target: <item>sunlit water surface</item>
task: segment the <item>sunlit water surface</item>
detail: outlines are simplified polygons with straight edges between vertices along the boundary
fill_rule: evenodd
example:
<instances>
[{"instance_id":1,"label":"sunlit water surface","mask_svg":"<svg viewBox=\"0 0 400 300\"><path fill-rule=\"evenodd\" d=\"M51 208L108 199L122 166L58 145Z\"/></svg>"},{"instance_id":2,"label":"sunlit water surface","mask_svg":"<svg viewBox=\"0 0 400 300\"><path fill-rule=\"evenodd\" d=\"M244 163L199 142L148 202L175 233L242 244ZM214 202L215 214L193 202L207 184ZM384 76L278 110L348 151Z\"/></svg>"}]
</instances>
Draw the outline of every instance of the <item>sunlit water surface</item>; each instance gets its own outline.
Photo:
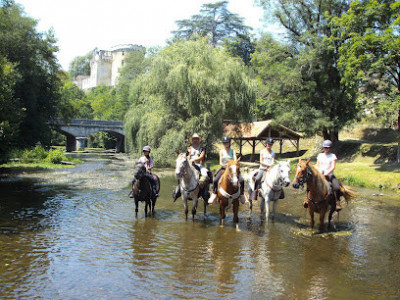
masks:
<instances>
[{"instance_id":1,"label":"sunlit water surface","mask_svg":"<svg viewBox=\"0 0 400 300\"><path fill-rule=\"evenodd\" d=\"M248 207L241 205L239 231L232 226L232 211L230 210L224 227L219 227L218 206L207 206L208 216L204 218L202 202L194 221L185 221L181 199L173 203L171 193L176 183L172 170L155 170L161 176L161 195L157 202L155 217L146 217L141 203L138 218L134 216L134 203L128 196L133 162L123 155L89 155L84 157L85 163L73 169L41 172L0 178L0 299L38 298L43 299L153 299L210 299L221 298L244 299L383 299L400 297L400 208L393 197L387 202L385 196L373 196L373 191L360 191L361 196L344 208L339 217L334 215L335 229L323 234L312 234L309 225L310 218L301 205L305 192L286 188L286 198L279 202L275 222L260 223L259 207L254 210L252 217L248 219Z\"/></svg>"}]
</instances>

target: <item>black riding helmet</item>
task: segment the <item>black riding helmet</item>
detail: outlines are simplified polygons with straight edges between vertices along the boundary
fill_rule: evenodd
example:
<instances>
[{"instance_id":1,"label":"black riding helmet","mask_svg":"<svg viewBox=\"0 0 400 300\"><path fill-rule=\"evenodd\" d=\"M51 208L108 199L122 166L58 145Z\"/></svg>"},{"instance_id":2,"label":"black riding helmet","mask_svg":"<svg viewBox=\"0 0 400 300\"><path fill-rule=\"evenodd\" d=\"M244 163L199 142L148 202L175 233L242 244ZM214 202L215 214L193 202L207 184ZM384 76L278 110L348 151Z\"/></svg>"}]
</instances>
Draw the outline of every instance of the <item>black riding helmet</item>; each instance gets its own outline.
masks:
<instances>
[{"instance_id":1,"label":"black riding helmet","mask_svg":"<svg viewBox=\"0 0 400 300\"><path fill-rule=\"evenodd\" d=\"M231 142L231 138L227 136L224 136L221 141L223 143L230 143Z\"/></svg>"},{"instance_id":2,"label":"black riding helmet","mask_svg":"<svg viewBox=\"0 0 400 300\"><path fill-rule=\"evenodd\" d=\"M267 138L266 141L267 144L273 145L274 144L274 140L271 138Z\"/></svg>"}]
</instances>

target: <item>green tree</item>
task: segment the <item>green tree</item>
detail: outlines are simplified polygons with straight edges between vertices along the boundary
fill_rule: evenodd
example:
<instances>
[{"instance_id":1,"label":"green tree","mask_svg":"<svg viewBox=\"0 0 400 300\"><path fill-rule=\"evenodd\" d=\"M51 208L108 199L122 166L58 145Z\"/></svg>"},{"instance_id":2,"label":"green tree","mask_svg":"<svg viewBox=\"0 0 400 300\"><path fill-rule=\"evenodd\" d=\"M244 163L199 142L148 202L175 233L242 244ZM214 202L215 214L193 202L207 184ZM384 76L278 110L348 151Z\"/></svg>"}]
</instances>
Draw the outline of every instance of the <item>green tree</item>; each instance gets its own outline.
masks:
<instances>
[{"instance_id":1,"label":"green tree","mask_svg":"<svg viewBox=\"0 0 400 300\"><path fill-rule=\"evenodd\" d=\"M12 147L15 140L15 136L18 135L19 127L21 120L21 116L20 111L15 108L20 106L19 100L14 97L14 88L18 75L15 69L15 66L9 62L3 57L0 54L0 158L4 157L5 153Z\"/></svg>"},{"instance_id":2,"label":"green tree","mask_svg":"<svg viewBox=\"0 0 400 300\"><path fill-rule=\"evenodd\" d=\"M380 99L373 108L379 113L384 115L384 120L388 123L395 117L398 129L400 133L400 1L390 0L367 0L365 1L353 1L348 12L335 19L336 25L344 29L341 37L347 41L340 46L340 53L339 66L343 71L345 83L349 86L362 91L361 96L365 94L371 99ZM397 159L400 164L400 134Z\"/></svg>"},{"instance_id":3,"label":"green tree","mask_svg":"<svg viewBox=\"0 0 400 300\"><path fill-rule=\"evenodd\" d=\"M133 150L140 150L146 143L154 147L153 153L159 164L168 162L168 159L173 158L175 149L183 149L189 136L195 132L199 133L208 147L222 134L223 121L227 120L236 121L249 121L253 115L253 110L255 103L255 86L248 73L247 69L240 60L231 57L221 49L214 48L203 38L197 41L178 42L163 49L154 60L150 72L143 74L137 78L130 91L130 99L132 106L128 112L125 119L128 147Z\"/></svg>"},{"instance_id":4,"label":"green tree","mask_svg":"<svg viewBox=\"0 0 400 300\"><path fill-rule=\"evenodd\" d=\"M249 26L244 25L243 18L231 12L227 9L228 1L218 1L220 2L203 4L198 15L194 15L189 19L175 21L178 26L178 30L172 32L174 35L175 40L180 39L186 40L207 37L210 39L211 43L214 47L228 41L228 50L233 51L230 53L239 55L245 63L248 63L251 52L253 49L249 33L251 29Z\"/></svg>"},{"instance_id":5,"label":"green tree","mask_svg":"<svg viewBox=\"0 0 400 300\"><path fill-rule=\"evenodd\" d=\"M93 51L90 51L90 52L83 56L78 56L74 58L71 62L69 67L69 71L68 71L71 77L71 78L75 78L79 75L90 76L90 62L93 57Z\"/></svg>"},{"instance_id":6,"label":"green tree","mask_svg":"<svg viewBox=\"0 0 400 300\"><path fill-rule=\"evenodd\" d=\"M294 49L296 68L301 76L301 84L296 84L292 91L288 91L284 104L287 110L286 121L297 124L297 129L321 132L325 139L337 140L339 130L354 119L357 115L356 99L354 90L348 88L341 80L341 75L338 68L339 48L343 41L339 38L340 32L332 30L332 18L346 12L348 8L348 1L340 0L308 0L304 1L290 0L259 0L260 5L268 12L271 8L270 4L274 2L272 7L274 16L286 30L287 44Z\"/></svg>"},{"instance_id":7,"label":"green tree","mask_svg":"<svg viewBox=\"0 0 400 300\"><path fill-rule=\"evenodd\" d=\"M116 112L115 108L116 100L116 95L115 97L116 92L115 88L107 86L101 85L91 89L87 92L86 96L93 112L93 118L96 120L117 120Z\"/></svg>"},{"instance_id":8,"label":"green tree","mask_svg":"<svg viewBox=\"0 0 400 300\"><path fill-rule=\"evenodd\" d=\"M119 71L119 75L116 87L116 103L114 108L116 120L123 120L126 112L128 111L130 105L129 98L129 93L131 86L132 82L140 75L148 71L150 67L151 58L146 58L146 51L144 50L142 51L133 51L128 53L126 57L124 65ZM153 50L149 49L150 53Z\"/></svg>"},{"instance_id":9,"label":"green tree","mask_svg":"<svg viewBox=\"0 0 400 300\"><path fill-rule=\"evenodd\" d=\"M55 45L56 40L52 31L45 33L38 33L35 29L37 22L29 17L25 17L22 9L12 1L0 1L0 57L4 58L13 65L14 71L18 74L13 89L13 100L14 110L17 114L19 119L19 125L16 131L14 142L22 146L34 145L38 140L47 145L50 137L50 129L47 124L48 120L57 116L59 106L59 95L60 81L57 76L59 69L55 53L58 49Z\"/></svg>"}]
</instances>

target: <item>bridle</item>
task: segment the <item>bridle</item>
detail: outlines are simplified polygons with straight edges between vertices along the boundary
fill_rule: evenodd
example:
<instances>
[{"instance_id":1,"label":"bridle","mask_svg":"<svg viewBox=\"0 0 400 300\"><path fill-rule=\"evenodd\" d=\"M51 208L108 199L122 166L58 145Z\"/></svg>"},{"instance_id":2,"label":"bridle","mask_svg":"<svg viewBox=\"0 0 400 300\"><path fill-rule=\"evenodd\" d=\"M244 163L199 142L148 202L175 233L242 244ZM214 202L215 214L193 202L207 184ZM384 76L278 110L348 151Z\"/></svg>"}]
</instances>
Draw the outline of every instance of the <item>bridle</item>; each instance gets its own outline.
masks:
<instances>
[{"instance_id":1,"label":"bridle","mask_svg":"<svg viewBox=\"0 0 400 300\"><path fill-rule=\"evenodd\" d=\"M309 166L307 165L306 169L301 171L302 176L300 177L297 176L297 172L295 178L295 179L300 186L303 187L304 185L309 179L312 174L312 172ZM305 175L303 174L306 173Z\"/></svg>"}]
</instances>

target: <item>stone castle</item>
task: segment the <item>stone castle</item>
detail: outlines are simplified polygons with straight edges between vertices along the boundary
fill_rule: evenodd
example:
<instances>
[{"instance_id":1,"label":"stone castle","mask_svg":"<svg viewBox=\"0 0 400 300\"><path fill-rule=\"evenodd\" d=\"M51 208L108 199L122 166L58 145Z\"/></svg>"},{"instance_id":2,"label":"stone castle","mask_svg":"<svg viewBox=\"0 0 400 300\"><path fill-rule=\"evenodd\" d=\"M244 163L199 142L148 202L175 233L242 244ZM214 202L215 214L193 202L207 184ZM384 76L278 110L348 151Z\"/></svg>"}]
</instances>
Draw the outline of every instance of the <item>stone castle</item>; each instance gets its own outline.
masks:
<instances>
[{"instance_id":1,"label":"stone castle","mask_svg":"<svg viewBox=\"0 0 400 300\"><path fill-rule=\"evenodd\" d=\"M124 60L126 52L137 51L143 51L146 49L142 46L129 44L119 45L115 46L108 50L100 50L97 48L93 50L93 54L92 59L90 63L90 76L80 75L76 77L74 82L78 85L78 87L85 91L91 88L101 85L111 86L115 86L117 78L119 73L119 69L124 65Z\"/></svg>"}]
</instances>

